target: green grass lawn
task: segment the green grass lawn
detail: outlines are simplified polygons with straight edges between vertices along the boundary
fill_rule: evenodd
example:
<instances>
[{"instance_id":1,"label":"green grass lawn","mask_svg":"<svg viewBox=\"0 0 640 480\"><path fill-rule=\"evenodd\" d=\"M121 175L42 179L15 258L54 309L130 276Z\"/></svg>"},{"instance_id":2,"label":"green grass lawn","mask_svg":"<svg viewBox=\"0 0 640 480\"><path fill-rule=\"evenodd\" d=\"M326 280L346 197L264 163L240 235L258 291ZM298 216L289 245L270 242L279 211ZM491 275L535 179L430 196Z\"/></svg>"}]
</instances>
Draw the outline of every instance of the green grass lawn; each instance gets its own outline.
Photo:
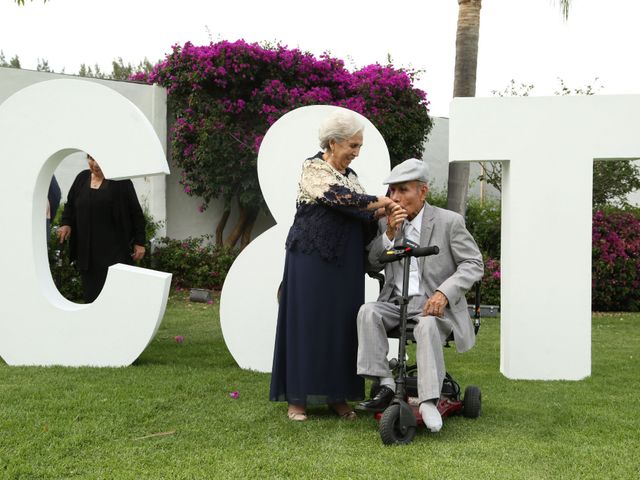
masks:
<instances>
[{"instance_id":1,"label":"green grass lawn","mask_svg":"<svg viewBox=\"0 0 640 480\"><path fill-rule=\"evenodd\" d=\"M439 435L420 431L410 446L383 447L373 418L361 415L356 422L342 422L322 408L314 409L308 422L294 423L286 420L286 405L267 402L270 375L240 370L227 351L220 331L217 305L190 304L182 296L173 296L157 337L132 367L117 369L71 368L16 368L0 363L0 478L176 479L221 478L499 478L554 479L561 478L640 479L640 314L594 314L593 322L592 377L580 382L509 381L499 373L499 320L485 318L475 349L463 355L447 350L448 369L463 386L473 382L483 390L483 415L476 421L459 417L448 419ZM186 337L181 345L174 341L176 334ZM240 391L239 399L230 398L229 392Z\"/></svg>"}]
</instances>

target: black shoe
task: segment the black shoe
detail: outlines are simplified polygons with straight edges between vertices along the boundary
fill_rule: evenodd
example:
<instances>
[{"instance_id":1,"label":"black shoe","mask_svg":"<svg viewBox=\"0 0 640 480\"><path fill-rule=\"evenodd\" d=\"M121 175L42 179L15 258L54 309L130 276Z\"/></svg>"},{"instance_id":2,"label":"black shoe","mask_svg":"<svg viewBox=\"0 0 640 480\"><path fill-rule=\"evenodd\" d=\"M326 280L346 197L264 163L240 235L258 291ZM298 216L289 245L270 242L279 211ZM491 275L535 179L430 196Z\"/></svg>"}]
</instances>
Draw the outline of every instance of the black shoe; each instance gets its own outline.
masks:
<instances>
[{"instance_id":1,"label":"black shoe","mask_svg":"<svg viewBox=\"0 0 640 480\"><path fill-rule=\"evenodd\" d=\"M395 396L395 392L390 388L382 385L374 397L367 401L362 402L358 404L357 409L362 410L373 412L380 412L385 410L391 402Z\"/></svg>"}]
</instances>

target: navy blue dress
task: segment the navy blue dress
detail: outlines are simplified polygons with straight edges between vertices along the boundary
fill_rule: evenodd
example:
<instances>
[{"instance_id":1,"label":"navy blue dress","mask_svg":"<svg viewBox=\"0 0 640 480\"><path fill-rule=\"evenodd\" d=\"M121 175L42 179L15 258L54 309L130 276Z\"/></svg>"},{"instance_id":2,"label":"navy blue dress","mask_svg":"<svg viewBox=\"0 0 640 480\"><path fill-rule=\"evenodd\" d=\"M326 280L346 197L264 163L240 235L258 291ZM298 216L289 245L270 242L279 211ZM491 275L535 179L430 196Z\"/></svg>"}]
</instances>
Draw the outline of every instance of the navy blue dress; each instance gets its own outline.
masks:
<instances>
[{"instance_id":1,"label":"navy blue dress","mask_svg":"<svg viewBox=\"0 0 640 480\"><path fill-rule=\"evenodd\" d=\"M285 267L281 289L270 393L270 401L286 401L296 405L339 403L364 399L364 381L356 374L357 342L356 315L364 299L365 245L375 233L373 214L364 207L378 198L364 194L354 171L349 169L344 175L334 170L323 161L320 154L306 161L303 170L295 218L287 239Z\"/></svg>"}]
</instances>

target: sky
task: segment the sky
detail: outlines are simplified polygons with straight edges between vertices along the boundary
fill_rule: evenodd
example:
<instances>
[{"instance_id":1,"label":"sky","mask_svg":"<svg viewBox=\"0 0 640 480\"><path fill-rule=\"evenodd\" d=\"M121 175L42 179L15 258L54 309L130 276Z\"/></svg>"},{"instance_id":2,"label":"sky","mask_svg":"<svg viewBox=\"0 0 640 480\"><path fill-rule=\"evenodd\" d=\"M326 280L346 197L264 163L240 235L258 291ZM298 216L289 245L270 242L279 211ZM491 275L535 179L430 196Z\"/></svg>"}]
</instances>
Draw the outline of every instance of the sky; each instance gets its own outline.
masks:
<instances>
[{"instance_id":1,"label":"sky","mask_svg":"<svg viewBox=\"0 0 640 480\"><path fill-rule=\"evenodd\" d=\"M427 92L432 116L447 116L452 95L458 4L456 0L408 0L395 2L376 0L273 1L137 0L50 0L45 4L39 0L18 7L13 0L0 0L0 47L7 60L18 54L23 68L35 69L39 58L46 59L53 70L76 74L81 64L99 64L103 71L111 72L111 61L116 58L136 64L145 57L154 62L169 54L172 44L206 44L211 41L243 39L250 42L275 41L319 55L326 51L344 60L349 68L355 69L374 62L385 63L390 55L395 66L414 68L422 72L415 85ZM487 96L506 88L511 80L536 86L531 94L552 95L559 87L559 77L571 88L582 88L588 85L600 87L599 94L640 94L637 21L640 16L640 3L636 0L573 0L568 22L564 20L554 0L485 0L482 6L476 96Z\"/></svg>"}]
</instances>

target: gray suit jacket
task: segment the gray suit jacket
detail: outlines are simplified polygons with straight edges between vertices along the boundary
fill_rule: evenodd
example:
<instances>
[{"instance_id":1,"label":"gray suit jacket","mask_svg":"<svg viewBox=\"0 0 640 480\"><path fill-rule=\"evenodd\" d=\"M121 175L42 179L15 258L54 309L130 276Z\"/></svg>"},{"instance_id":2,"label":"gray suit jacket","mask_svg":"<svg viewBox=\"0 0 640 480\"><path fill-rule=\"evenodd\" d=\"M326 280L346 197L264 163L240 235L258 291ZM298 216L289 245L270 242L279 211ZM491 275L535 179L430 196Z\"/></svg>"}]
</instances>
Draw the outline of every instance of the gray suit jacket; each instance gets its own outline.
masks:
<instances>
[{"instance_id":1,"label":"gray suit jacket","mask_svg":"<svg viewBox=\"0 0 640 480\"><path fill-rule=\"evenodd\" d=\"M463 352L471 348L475 342L475 336L466 301L465 294L475 282L483 277L483 265L482 256L475 241L466 228L463 217L454 212L425 204L422 221L420 247L435 245L439 247L439 254L418 259L422 283L429 297L438 289L447 297L449 303L445 310L445 318L452 322L457 351ZM383 266L377 259L385 250L383 239L387 225L386 217L379 220L378 235L369 245L369 262L371 270L380 271ZM385 269L385 284L379 295L378 301L388 302L392 298L395 280L392 267L388 263Z\"/></svg>"}]
</instances>

